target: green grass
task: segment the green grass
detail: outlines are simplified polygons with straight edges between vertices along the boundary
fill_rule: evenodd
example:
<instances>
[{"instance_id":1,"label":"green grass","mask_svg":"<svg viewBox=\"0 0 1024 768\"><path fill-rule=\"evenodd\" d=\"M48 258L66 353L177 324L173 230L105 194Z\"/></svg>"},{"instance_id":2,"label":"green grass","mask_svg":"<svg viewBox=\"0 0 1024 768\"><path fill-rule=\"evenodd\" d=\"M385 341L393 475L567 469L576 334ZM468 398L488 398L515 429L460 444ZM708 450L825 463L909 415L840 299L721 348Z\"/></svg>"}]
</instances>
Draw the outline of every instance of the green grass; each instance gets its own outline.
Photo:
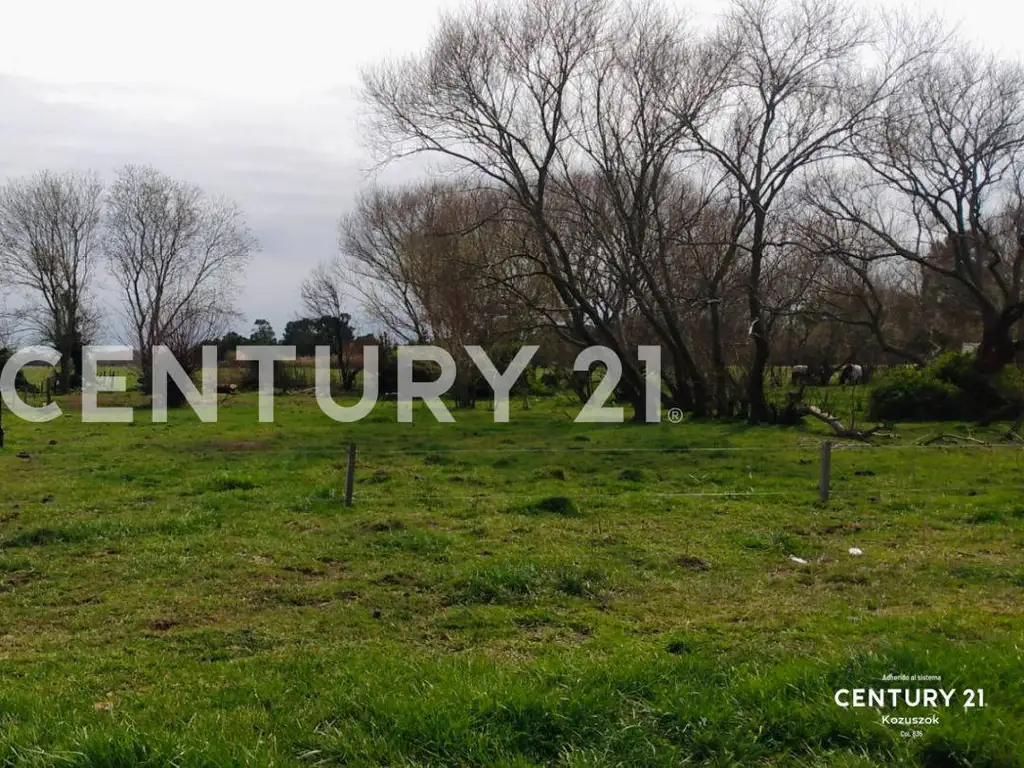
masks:
<instances>
[{"instance_id":1,"label":"green grass","mask_svg":"<svg viewBox=\"0 0 1024 768\"><path fill-rule=\"evenodd\" d=\"M1024 742L1021 597L1024 586L1024 454L1013 446L913 446L916 437L960 429L954 425L918 425L872 447L840 442L833 451L833 500L817 502L819 428L749 428L742 424L580 425L570 422L576 407L566 397L542 400L497 426L486 407L454 413L458 423L437 425L423 408L412 425L396 424L394 404L381 403L368 420L346 426L329 421L307 396L278 398L276 424L258 424L255 397L245 394L220 407L220 424L204 425L187 409L156 425L139 409L134 425L81 424L72 398L61 420L35 426L6 415L7 443L0 459L0 763L19 765L610 765L1019 766ZM832 702L836 688L871 687L883 674L940 674L942 688L985 688L986 708L940 710L941 723L907 739L872 710L843 710ZM355 505L342 506L348 442L359 446ZM996 427L972 435L994 440Z\"/></svg>"}]
</instances>

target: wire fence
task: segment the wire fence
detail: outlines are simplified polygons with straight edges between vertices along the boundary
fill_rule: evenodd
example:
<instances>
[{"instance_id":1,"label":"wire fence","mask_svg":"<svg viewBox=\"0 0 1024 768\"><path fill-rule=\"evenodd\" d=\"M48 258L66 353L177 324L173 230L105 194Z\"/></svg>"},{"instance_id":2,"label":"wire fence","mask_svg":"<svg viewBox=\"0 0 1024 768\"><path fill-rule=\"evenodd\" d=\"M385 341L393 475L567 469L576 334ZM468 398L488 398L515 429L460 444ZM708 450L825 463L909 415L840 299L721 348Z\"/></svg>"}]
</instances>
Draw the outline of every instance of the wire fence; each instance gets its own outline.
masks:
<instances>
[{"instance_id":1,"label":"wire fence","mask_svg":"<svg viewBox=\"0 0 1024 768\"><path fill-rule=\"evenodd\" d=\"M765 447L732 447L714 446L657 448L627 447L610 448L553 446L472 448L384 448L355 453L344 469L355 485L346 489L346 502L383 503L403 500L464 502L524 496L522 488L507 492L498 487L504 474L519 475L528 468L500 461L508 457L537 456L565 459L569 467L595 459L608 463L618 457L642 456L646 464L639 470L614 466L585 469L569 488L573 499L645 498L652 499L804 498L824 503L832 499L880 501L879 497L928 495L936 498L971 497L998 492L1024 493L1024 444L916 444L885 446L861 445L824 440L813 446ZM773 465L730 466L709 479L695 467L678 467L667 461L652 465L651 457L674 459L691 455L735 456L742 461L772 459ZM376 479L400 468L402 460L424 473L415 475L415 490L381 488ZM535 469L536 492L551 491L566 475L551 475ZM932 482L933 476L946 474L939 458L962 465L962 457L985 458L975 467L949 466L949 482ZM342 454L317 451L291 455L295 459L340 458ZM453 491L450 483L474 480L484 487L470 492ZM847 461L880 458L885 466L876 471ZM672 487L688 477L698 487L687 489ZM964 470L977 470L977 476L965 481ZM464 457L485 457L484 462L459 461ZM999 455L995 466L984 454ZM716 469L720 464L704 464L703 469ZM437 471L429 477L426 470Z\"/></svg>"},{"instance_id":2,"label":"wire fence","mask_svg":"<svg viewBox=\"0 0 1024 768\"><path fill-rule=\"evenodd\" d=\"M791 499L795 501L872 500L906 497L965 498L1024 492L1024 442L985 442L963 435L934 435L911 442L868 443L831 439L824 435L806 435L786 445L594 445L569 438L559 443L473 445L425 434L408 436L416 444L400 445L399 438L367 439L357 445L353 455L342 431L335 446L324 445L322 432L315 437L320 446L303 445L303 435L276 434L270 428L264 433L225 435L187 447L176 441L136 443L141 452L128 459L135 464L143 454L185 484L198 484L212 474L237 472L257 475L266 470L292 472L297 479L294 488L297 497L330 489L331 498L341 497L351 504L432 503L467 503L563 493L581 501L596 499ZM102 460L75 463L78 471L118 474L117 462ZM472 439L493 440L494 435L474 434Z\"/></svg>"}]
</instances>

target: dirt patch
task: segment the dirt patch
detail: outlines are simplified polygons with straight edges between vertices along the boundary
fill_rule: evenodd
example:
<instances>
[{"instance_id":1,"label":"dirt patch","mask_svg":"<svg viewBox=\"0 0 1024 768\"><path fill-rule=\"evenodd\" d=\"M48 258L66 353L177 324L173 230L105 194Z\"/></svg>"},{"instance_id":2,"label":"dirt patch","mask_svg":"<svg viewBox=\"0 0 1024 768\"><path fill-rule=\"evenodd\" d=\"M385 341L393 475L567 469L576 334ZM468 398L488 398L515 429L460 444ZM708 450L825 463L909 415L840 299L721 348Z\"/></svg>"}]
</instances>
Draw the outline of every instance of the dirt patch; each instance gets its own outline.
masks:
<instances>
[{"instance_id":1,"label":"dirt patch","mask_svg":"<svg viewBox=\"0 0 1024 768\"><path fill-rule=\"evenodd\" d=\"M0 593L7 592L26 585L33 579L31 574L14 574L4 580L0 580Z\"/></svg>"},{"instance_id":2,"label":"dirt patch","mask_svg":"<svg viewBox=\"0 0 1024 768\"><path fill-rule=\"evenodd\" d=\"M404 531L406 527L405 523L400 520L390 519L375 522L363 521L360 523L360 527L368 531L376 533L395 532Z\"/></svg>"},{"instance_id":3,"label":"dirt patch","mask_svg":"<svg viewBox=\"0 0 1024 768\"><path fill-rule=\"evenodd\" d=\"M861 531L863 527L859 524L840 523L823 527L819 532L823 535L831 535L839 533L853 533Z\"/></svg>"},{"instance_id":4,"label":"dirt patch","mask_svg":"<svg viewBox=\"0 0 1024 768\"><path fill-rule=\"evenodd\" d=\"M683 555L676 559L675 563L680 567L688 570L701 572L710 570L710 565L705 559L690 555Z\"/></svg>"},{"instance_id":5,"label":"dirt patch","mask_svg":"<svg viewBox=\"0 0 1024 768\"><path fill-rule=\"evenodd\" d=\"M302 565L287 565L283 567L284 571L297 573L303 575L313 577L319 577L324 576L328 573L325 569Z\"/></svg>"},{"instance_id":6,"label":"dirt patch","mask_svg":"<svg viewBox=\"0 0 1024 768\"><path fill-rule=\"evenodd\" d=\"M424 585L419 579L412 575L405 573L398 572L396 573L389 573L385 574L379 578L372 580L371 583L378 586L420 587Z\"/></svg>"}]
</instances>

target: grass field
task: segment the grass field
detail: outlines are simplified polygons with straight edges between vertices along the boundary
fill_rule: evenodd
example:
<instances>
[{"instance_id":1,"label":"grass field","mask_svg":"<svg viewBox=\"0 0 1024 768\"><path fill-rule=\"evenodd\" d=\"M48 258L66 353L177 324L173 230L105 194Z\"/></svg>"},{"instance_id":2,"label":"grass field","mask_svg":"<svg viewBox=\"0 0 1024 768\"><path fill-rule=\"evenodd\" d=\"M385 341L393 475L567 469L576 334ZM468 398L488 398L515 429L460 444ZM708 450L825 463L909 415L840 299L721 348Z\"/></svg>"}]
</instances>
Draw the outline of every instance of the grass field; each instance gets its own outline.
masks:
<instances>
[{"instance_id":1,"label":"grass field","mask_svg":"<svg viewBox=\"0 0 1024 768\"><path fill-rule=\"evenodd\" d=\"M19 765L225 765L734 766L1024 766L1024 558L1024 452L1011 445L914 446L914 439L955 425L919 425L873 447L839 444L833 452L833 499L817 502L818 450L826 432L808 428L750 428L740 424L576 425L570 402L547 398L496 426L488 409L455 412L457 423L439 425L421 408L413 425L396 423L394 403L383 403L360 424L336 425L305 396L278 398L276 424L258 424L255 396L243 395L221 406L219 424L203 424L188 410L155 425L141 409L134 425L82 424L71 400L62 419L35 426L6 415L7 443L0 459L0 763ZM985 708L941 708L939 725L911 728L883 725L876 709L840 709L832 699L837 688L879 687L886 674L941 675L940 688L985 689ZM355 505L342 506L347 442L359 446Z\"/></svg>"}]
</instances>

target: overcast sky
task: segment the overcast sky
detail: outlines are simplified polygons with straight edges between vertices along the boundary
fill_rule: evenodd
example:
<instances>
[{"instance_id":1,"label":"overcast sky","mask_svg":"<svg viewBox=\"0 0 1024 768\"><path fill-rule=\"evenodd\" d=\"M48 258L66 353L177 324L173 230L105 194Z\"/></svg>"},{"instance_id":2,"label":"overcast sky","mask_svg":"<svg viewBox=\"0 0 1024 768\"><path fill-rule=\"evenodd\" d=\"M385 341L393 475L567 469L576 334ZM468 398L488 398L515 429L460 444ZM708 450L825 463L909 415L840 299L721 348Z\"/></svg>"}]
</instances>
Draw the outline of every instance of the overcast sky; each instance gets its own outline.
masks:
<instances>
[{"instance_id":1,"label":"overcast sky","mask_svg":"<svg viewBox=\"0 0 1024 768\"><path fill-rule=\"evenodd\" d=\"M239 202L262 244L247 274L239 307L244 316L237 329L246 333L256 317L269 318L279 333L298 310L298 284L315 264L336 254L336 224L368 177L369 158L361 145L355 92L360 67L391 55L422 49L440 9L461 5L457 0L375 0L371 2L292 0L284 3L178 0L172 3L102 0L0 0L0 180L41 170L95 169L108 178L126 162L143 162ZM1018 3L999 0L922 0L910 7L939 13L951 23L959 23L966 36L1014 57L1024 49L1018 38L1024 14ZM705 22L722 1L685 3Z\"/></svg>"}]
</instances>

